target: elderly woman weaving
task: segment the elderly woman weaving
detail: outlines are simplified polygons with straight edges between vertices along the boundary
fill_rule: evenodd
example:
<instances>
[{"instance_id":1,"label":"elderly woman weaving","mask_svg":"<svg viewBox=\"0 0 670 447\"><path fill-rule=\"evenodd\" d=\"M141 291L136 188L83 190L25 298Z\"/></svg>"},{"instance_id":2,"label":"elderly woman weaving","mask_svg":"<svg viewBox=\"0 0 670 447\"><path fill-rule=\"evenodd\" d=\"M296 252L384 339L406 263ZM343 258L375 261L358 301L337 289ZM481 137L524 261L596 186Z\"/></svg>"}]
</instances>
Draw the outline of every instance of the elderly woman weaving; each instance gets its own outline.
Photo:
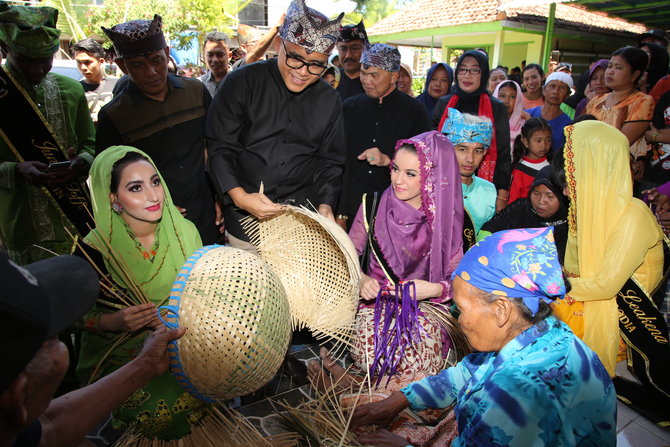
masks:
<instances>
[{"instance_id":1,"label":"elderly woman weaving","mask_svg":"<svg viewBox=\"0 0 670 447\"><path fill-rule=\"evenodd\" d=\"M453 277L454 299L461 313L459 322L473 348L481 352L468 355L454 367L411 384L382 401L361 406L355 410L352 420L355 428L372 423L385 426L407 406L413 411L455 405L459 434L451 446L476 446L583 445L614 446L616 441L616 403L613 385L598 357L561 322L552 316L549 303L564 296L566 290L553 239L553 227L511 230L495 233L475 246L465 254ZM362 443L384 446L407 446L407 441L384 430L360 435Z\"/></svg>"}]
</instances>

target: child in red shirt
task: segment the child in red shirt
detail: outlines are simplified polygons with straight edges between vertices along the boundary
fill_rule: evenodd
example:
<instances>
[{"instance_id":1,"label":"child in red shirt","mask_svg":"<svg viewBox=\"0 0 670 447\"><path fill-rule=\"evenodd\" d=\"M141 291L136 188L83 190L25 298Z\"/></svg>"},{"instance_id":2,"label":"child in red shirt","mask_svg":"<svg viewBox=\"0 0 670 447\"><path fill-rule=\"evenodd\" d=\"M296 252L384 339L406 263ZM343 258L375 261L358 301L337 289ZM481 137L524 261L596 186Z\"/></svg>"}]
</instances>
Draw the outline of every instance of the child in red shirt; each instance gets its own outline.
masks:
<instances>
[{"instance_id":1,"label":"child in red shirt","mask_svg":"<svg viewBox=\"0 0 670 447\"><path fill-rule=\"evenodd\" d=\"M514 144L514 150L512 178L509 194L509 205L517 199L527 197L531 186L537 174L541 169L549 164L548 158L551 152L552 132L550 125L544 118L531 118L525 122L520 133L517 137Z\"/></svg>"}]
</instances>

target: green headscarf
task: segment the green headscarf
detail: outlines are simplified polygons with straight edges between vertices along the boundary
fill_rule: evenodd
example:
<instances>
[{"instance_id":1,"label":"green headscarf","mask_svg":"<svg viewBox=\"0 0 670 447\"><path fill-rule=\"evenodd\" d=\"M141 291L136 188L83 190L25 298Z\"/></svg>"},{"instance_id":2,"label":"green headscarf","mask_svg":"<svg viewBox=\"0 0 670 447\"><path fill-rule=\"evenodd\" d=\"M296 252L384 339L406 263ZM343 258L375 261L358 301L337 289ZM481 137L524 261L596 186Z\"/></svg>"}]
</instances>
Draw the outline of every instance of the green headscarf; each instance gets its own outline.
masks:
<instances>
[{"instance_id":1,"label":"green headscarf","mask_svg":"<svg viewBox=\"0 0 670 447\"><path fill-rule=\"evenodd\" d=\"M20 55L33 58L51 57L58 50L60 32L56 27L58 16L58 10L50 7L35 7L10 5L5 2L0 2L0 39Z\"/></svg>"},{"instance_id":2,"label":"green headscarf","mask_svg":"<svg viewBox=\"0 0 670 447\"><path fill-rule=\"evenodd\" d=\"M84 239L87 244L93 247L101 253L107 268L114 282L127 289L131 289L126 277L113 260L109 247L112 247L114 258L121 258L127 267L123 270L131 273L136 283L150 300L156 304L162 304L169 294L178 272L188 257L196 250L203 246L198 232L193 223L184 218L174 205L169 190L158 172L166 194L163 206L163 214L156 231L158 242L155 258L153 262L143 257L137 246L136 240L129 234L127 226L121 216L112 210L110 200L111 175L114 164L130 152L135 152L143 156L156 168L150 157L136 148L125 146L112 146L96 157L90 169L89 182L92 197L93 213L96 226Z\"/></svg>"},{"instance_id":3,"label":"green headscarf","mask_svg":"<svg viewBox=\"0 0 670 447\"><path fill-rule=\"evenodd\" d=\"M125 146L112 146L96 157L91 167L89 179L96 228L84 238L85 242L99 251L114 282L130 291L128 281L112 258L111 251L116 259L122 258L126 266L125 272L131 272L135 282L155 305L162 304L169 294L178 272L191 254L202 246L200 236L194 225L183 217L173 203L165 182L161 179L165 193L162 217L157 227L156 236L159 242L153 262L143 257L121 216L112 210L110 201L111 175L114 164L130 152L141 154L156 168L150 157L136 148ZM179 439L191 432L191 425L204 416L207 405L191 396L181 387L170 373L166 372L143 386L114 411L113 427L122 431L131 426L144 437L171 440ZM96 378L107 375L125 364L138 354L148 331L137 331L126 341L119 344L113 333L92 332L85 330L82 335L80 360L77 369L82 378L88 379L93 369L105 355L104 361Z\"/></svg>"}]
</instances>

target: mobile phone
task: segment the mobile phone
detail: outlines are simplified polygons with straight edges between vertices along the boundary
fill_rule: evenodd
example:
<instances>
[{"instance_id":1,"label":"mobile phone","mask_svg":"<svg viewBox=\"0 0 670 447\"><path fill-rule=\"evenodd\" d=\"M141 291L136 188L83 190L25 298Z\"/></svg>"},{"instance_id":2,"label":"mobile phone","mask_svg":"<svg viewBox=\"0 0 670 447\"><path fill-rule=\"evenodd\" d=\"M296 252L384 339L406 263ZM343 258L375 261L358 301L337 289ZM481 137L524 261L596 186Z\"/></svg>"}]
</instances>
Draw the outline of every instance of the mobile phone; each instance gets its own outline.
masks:
<instances>
[{"instance_id":1,"label":"mobile phone","mask_svg":"<svg viewBox=\"0 0 670 447\"><path fill-rule=\"evenodd\" d=\"M71 161L61 161L63 162L58 162L50 163L47 168L45 172L52 172L64 170L69 168L71 164Z\"/></svg>"}]
</instances>

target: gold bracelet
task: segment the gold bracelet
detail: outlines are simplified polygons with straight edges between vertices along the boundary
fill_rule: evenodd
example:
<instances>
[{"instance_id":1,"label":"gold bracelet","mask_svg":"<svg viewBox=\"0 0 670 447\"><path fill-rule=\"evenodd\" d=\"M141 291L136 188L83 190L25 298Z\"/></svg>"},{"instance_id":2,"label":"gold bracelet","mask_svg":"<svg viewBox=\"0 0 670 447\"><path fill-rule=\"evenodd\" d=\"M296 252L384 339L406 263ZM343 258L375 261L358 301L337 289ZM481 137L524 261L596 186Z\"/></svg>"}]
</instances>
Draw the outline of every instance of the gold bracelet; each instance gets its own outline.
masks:
<instances>
[{"instance_id":1,"label":"gold bracelet","mask_svg":"<svg viewBox=\"0 0 670 447\"><path fill-rule=\"evenodd\" d=\"M660 132L659 131L655 131L657 132L653 135L652 142L652 143L656 144L658 143L657 138L660 134Z\"/></svg>"},{"instance_id":2,"label":"gold bracelet","mask_svg":"<svg viewBox=\"0 0 670 447\"><path fill-rule=\"evenodd\" d=\"M497 199L499 199L505 202L506 202L510 199L508 198L504 198L498 195L497 194Z\"/></svg>"}]
</instances>

